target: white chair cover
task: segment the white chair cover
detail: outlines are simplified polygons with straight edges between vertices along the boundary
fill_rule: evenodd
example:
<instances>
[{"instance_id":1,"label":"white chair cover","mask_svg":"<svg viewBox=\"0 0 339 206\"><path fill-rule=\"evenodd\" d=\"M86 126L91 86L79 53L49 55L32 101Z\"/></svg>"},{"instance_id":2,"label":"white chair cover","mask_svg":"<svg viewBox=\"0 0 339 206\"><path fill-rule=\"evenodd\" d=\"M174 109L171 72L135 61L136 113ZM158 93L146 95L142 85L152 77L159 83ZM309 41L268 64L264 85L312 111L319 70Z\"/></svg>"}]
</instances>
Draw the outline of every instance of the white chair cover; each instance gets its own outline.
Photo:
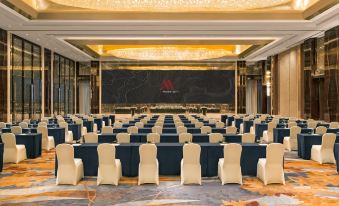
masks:
<instances>
[{"instance_id":1,"label":"white chair cover","mask_svg":"<svg viewBox=\"0 0 339 206\"><path fill-rule=\"evenodd\" d=\"M146 183L154 183L158 185L159 185L159 164L157 158L157 147L153 144L141 144L139 148L140 163L139 164L139 170L138 185Z\"/></svg>"},{"instance_id":2,"label":"white chair cover","mask_svg":"<svg viewBox=\"0 0 339 206\"><path fill-rule=\"evenodd\" d=\"M25 145L16 145L16 138L14 134L12 133L4 133L1 135L2 141L4 144L3 162L6 163L18 163L26 159L27 159L26 149Z\"/></svg>"},{"instance_id":3,"label":"white chair cover","mask_svg":"<svg viewBox=\"0 0 339 206\"><path fill-rule=\"evenodd\" d=\"M242 150L242 146L239 144L232 143L230 144L226 144L224 147L224 158L220 158L218 164L218 175L223 185L227 183L235 183L242 184L242 175L240 163L241 154ZM249 134L252 135L254 134Z\"/></svg>"},{"instance_id":4,"label":"white chair cover","mask_svg":"<svg viewBox=\"0 0 339 206\"><path fill-rule=\"evenodd\" d=\"M115 159L115 155L116 151L115 146L112 144L103 143L105 144L100 144L97 149L98 153L99 164L98 169L97 185L103 184L107 184L118 185L119 181L122 176L122 170L121 163L119 159Z\"/></svg>"},{"instance_id":5,"label":"white chair cover","mask_svg":"<svg viewBox=\"0 0 339 206\"><path fill-rule=\"evenodd\" d=\"M183 147L183 158L181 162L181 184L197 184L201 185L201 173L200 156L201 150L200 145L191 143L189 144L185 144Z\"/></svg>"}]
</instances>

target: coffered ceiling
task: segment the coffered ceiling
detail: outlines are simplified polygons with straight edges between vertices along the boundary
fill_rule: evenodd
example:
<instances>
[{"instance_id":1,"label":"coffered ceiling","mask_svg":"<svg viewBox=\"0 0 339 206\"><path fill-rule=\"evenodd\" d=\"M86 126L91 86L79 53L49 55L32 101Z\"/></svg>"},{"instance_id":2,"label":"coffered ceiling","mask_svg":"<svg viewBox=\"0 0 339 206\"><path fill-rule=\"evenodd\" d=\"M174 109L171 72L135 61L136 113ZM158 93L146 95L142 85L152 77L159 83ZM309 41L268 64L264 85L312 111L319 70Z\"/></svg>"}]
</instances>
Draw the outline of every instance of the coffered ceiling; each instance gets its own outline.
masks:
<instances>
[{"instance_id":1,"label":"coffered ceiling","mask_svg":"<svg viewBox=\"0 0 339 206\"><path fill-rule=\"evenodd\" d=\"M323 35L324 31L339 24L339 11L338 0L245 0L121 0L114 0L115 4L108 0L0 0L0 27L34 42L42 46L79 61L86 61L95 59L124 61L145 60L149 61L158 60L170 61L187 60L197 61L209 59L220 61L233 61L237 59L243 59L251 61L264 59L268 56L276 54L299 44L305 39Z\"/></svg>"}]
</instances>

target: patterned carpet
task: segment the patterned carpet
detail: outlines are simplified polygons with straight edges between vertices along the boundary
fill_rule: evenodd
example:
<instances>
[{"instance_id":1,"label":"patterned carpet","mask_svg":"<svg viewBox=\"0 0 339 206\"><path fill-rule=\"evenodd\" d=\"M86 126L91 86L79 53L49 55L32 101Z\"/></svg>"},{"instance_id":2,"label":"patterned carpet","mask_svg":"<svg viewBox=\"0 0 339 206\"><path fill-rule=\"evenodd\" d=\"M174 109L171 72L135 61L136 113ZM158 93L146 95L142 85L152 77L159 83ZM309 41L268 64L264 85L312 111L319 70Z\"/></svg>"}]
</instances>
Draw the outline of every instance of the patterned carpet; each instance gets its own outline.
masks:
<instances>
[{"instance_id":1,"label":"patterned carpet","mask_svg":"<svg viewBox=\"0 0 339 206\"><path fill-rule=\"evenodd\" d=\"M5 164L3 172L0 175L0 205L125 205L129 206L150 205L169 205L173 206L182 205L247 205L251 206L262 205L324 205L328 206L333 205L339 205L339 176L336 172L335 165L327 164L323 165L310 161L299 160L295 158L295 153L290 153L286 154L287 158L285 162L286 185L274 185L264 186L261 181L254 177L244 177L242 186L234 184L221 186L220 181L216 178L203 178L203 186L181 186L179 177L161 177L161 181L160 186L151 185L137 186L137 178L123 178L118 187L114 186L96 186L96 178L86 178L77 186L56 186L54 174L54 151L44 152L42 157L31 160L27 160L19 164Z\"/></svg>"}]
</instances>

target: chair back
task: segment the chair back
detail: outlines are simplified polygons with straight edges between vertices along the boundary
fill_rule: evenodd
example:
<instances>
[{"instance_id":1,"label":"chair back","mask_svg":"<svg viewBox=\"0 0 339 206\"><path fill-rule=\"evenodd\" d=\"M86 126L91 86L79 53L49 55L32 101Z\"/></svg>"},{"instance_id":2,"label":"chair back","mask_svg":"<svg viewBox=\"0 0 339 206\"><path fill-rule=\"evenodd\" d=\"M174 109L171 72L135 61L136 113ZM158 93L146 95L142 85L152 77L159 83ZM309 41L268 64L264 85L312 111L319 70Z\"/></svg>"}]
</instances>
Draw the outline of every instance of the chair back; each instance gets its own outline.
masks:
<instances>
[{"instance_id":1,"label":"chair back","mask_svg":"<svg viewBox=\"0 0 339 206\"><path fill-rule=\"evenodd\" d=\"M6 128L6 124L4 122L0 122L0 129Z\"/></svg>"},{"instance_id":2,"label":"chair back","mask_svg":"<svg viewBox=\"0 0 339 206\"><path fill-rule=\"evenodd\" d=\"M321 148L322 150L325 149L329 149L333 150L336 139L336 134L332 133L325 133L322 137L322 144Z\"/></svg>"},{"instance_id":3,"label":"chair back","mask_svg":"<svg viewBox=\"0 0 339 206\"><path fill-rule=\"evenodd\" d=\"M152 133L155 133L162 134L162 132L163 128L160 126L153 126L152 129Z\"/></svg>"},{"instance_id":4,"label":"chair back","mask_svg":"<svg viewBox=\"0 0 339 206\"><path fill-rule=\"evenodd\" d=\"M195 128L200 128L204 126L204 123L203 122L199 122L197 119L197 122L193 123L195 124Z\"/></svg>"},{"instance_id":5,"label":"chair back","mask_svg":"<svg viewBox=\"0 0 339 206\"><path fill-rule=\"evenodd\" d=\"M11 131L12 133L16 135L17 134L22 134L22 128L19 126L12 126Z\"/></svg>"},{"instance_id":6,"label":"chair back","mask_svg":"<svg viewBox=\"0 0 339 206\"><path fill-rule=\"evenodd\" d=\"M294 126L290 128L290 139L297 139L297 135L301 133L301 128L297 126Z\"/></svg>"},{"instance_id":7,"label":"chair back","mask_svg":"<svg viewBox=\"0 0 339 206\"><path fill-rule=\"evenodd\" d=\"M135 126L131 126L127 128L127 132L130 134L138 134L138 127Z\"/></svg>"},{"instance_id":8,"label":"chair back","mask_svg":"<svg viewBox=\"0 0 339 206\"><path fill-rule=\"evenodd\" d=\"M226 134L236 134L237 132L237 128L234 126L230 126L226 128Z\"/></svg>"},{"instance_id":9,"label":"chair back","mask_svg":"<svg viewBox=\"0 0 339 206\"><path fill-rule=\"evenodd\" d=\"M228 166L229 165L240 165L241 154L242 152L242 146L239 144L235 143L232 143L224 145L224 165L223 163L224 168Z\"/></svg>"},{"instance_id":10,"label":"chair back","mask_svg":"<svg viewBox=\"0 0 339 206\"><path fill-rule=\"evenodd\" d=\"M140 160L140 164L156 164L157 152L157 148L155 144L143 144L139 146L139 152Z\"/></svg>"},{"instance_id":11,"label":"chair back","mask_svg":"<svg viewBox=\"0 0 339 206\"><path fill-rule=\"evenodd\" d=\"M160 143L160 134L156 133L148 133L147 136L147 142L156 143Z\"/></svg>"},{"instance_id":12,"label":"chair back","mask_svg":"<svg viewBox=\"0 0 339 206\"><path fill-rule=\"evenodd\" d=\"M320 126L316 128L315 133L315 134L319 134L322 135L326 133L327 132L327 128L323 126Z\"/></svg>"},{"instance_id":13,"label":"chair back","mask_svg":"<svg viewBox=\"0 0 339 206\"><path fill-rule=\"evenodd\" d=\"M137 128L143 128L144 126L145 125L141 122L136 122L135 125Z\"/></svg>"},{"instance_id":14,"label":"chair back","mask_svg":"<svg viewBox=\"0 0 339 206\"><path fill-rule=\"evenodd\" d=\"M203 126L199 129L201 130L201 134L207 134L212 133L212 128L209 126Z\"/></svg>"},{"instance_id":15,"label":"chair back","mask_svg":"<svg viewBox=\"0 0 339 206\"><path fill-rule=\"evenodd\" d=\"M98 143L98 134L91 132L92 133L88 133L84 135L85 144L86 143Z\"/></svg>"},{"instance_id":16,"label":"chair back","mask_svg":"<svg viewBox=\"0 0 339 206\"><path fill-rule=\"evenodd\" d=\"M122 123L118 121L114 123L113 126L115 128L122 128L123 127L123 123Z\"/></svg>"},{"instance_id":17,"label":"chair back","mask_svg":"<svg viewBox=\"0 0 339 206\"><path fill-rule=\"evenodd\" d=\"M142 124L147 124L148 122L148 120L146 119L141 119L140 122L144 123Z\"/></svg>"},{"instance_id":18,"label":"chair back","mask_svg":"<svg viewBox=\"0 0 339 206\"><path fill-rule=\"evenodd\" d=\"M213 133L209 134L209 142L212 143L216 143L223 142L224 140L224 138L222 134L220 133Z\"/></svg>"},{"instance_id":19,"label":"chair back","mask_svg":"<svg viewBox=\"0 0 339 206\"><path fill-rule=\"evenodd\" d=\"M37 131L37 132L42 134L42 145L46 145L48 141L48 128L44 126L38 126Z\"/></svg>"},{"instance_id":20,"label":"chair back","mask_svg":"<svg viewBox=\"0 0 339 206\"><path fill-rule=\"evenodd\" d=\"M307 127L310 128L315 129L317 126L317 122L315 121L309 121L308 119L307 123Z\"/></svg>"},{"instance_id":21,"label":"chair back","mask_svg":"<svg viewBox=\"0 0 339 206\"><path fill-rule=\"evenodd\" d=\"M331 122L329 126L329 128L334 128L335 129L339 128L339 122ZM1 129L1 125L0 127Z\"/></svg>"},{"instance_id":22,"label":"chair back","mask_svg":"<svg viewBox=\"0 0 339 206\"><path fill-rule=\"evenodd\" d=\"M74 122L76 123L74 124L80 124L82 129L83 125L83 120L78 118L76 118Z\"/></svg>"},{"instance_id":23,"label":"chair back","mask_svg":"<svg viewBox=\"0 0 339 206\"><path fill-rule=\"evenodd\" d=\"M113 128L110 126L105 126L103 127L102 128L101 133L104 134L113 134Z\"/></svg>"},{"instance_id":24,"label":"chair back","mask_svg":"<svg viewBox=\"0 0 339 206\"><path fill-rule=\"evenodd\" d=\"M290 128L298 125L297 124L296 122L289 122L288 124L288 128Z\"/></svg>"},{"instance_id":25,"label":"chair back","mask_svg":"<svg viewBox=\"0 0 339 206\"><path fill-rule=\"evenodd\" d=\"M276 128L277 124L276 122L272 121L273 122L269 122L268 125L268 130L266 130L270 133L273 133L273 129Z\"/></svg>"},{"instance_id":26,"label":"chair back","mask_svg":"<svg viewBox=\"0 0 339 206\"><path fill-rule=\"evenodd\" d=\"M214 119L209 119L208 122L209 120L209 124L215 124L217 121Z\"/></svg>"},{"instance_id":27,"label":"chair back","mask_svg":"<svg viewBox=\"0 0 339 206\"><path fill-rule=\"evenodd\" d=\"M48 124L45 122L39 122L38 125L38 127L47 127Z\"/></svg>"},{"instance_id":28,"label":"chair back","mask_svg":"<svg viewBox=\"0 0 339 206\"><path fill-rule=\"evenodd\" d=\"M26 122L20 122L19 125L20 127L24 129L24 128L28 128L28 123Z\"/></svg>"},{"instance_id":29,"label":"chair back","mask_svg":"<svg viewBox=\"0 0 339 206\"><path fill-rule=\"evenodd\" d=\"M120 143L130 143L130 134L128 133L118 133L116 136L117 142Z\"/></svg>"},{"instance_id":30,"label":"chair back","mask_svg":"<svg viewBox=\"0 0 339 206\"><path fill-rule=\"evenodd\" d=\"M193 135L190 133L179 133L179 143L193 142L192 141Z\"/></svg>"},{"instance_id":31,"label":"chair back","mask_svg":"<svg viewBox=\"0 0 339 206\"><path fill-rule=\"evenodd\" d=\"M187 133L187 128L183 126L180 126L176 128L178 134L185 133Z\"/></svg>"},{"instance_id":32,"label":"chair back","mask_svg":"<svg viewBox=\"0 0 339 206\"><path fill-rule=\"evenodd\" d=\"M158 121L154 124L154 126L158 126L163 127L164 122Z\"/></svg>"},{"instance_id":33,"label":"chair back","mask_svg":"<svg viewBox=\"0 0 339 206\"><path fill-rule=\"evenodd\" d=\"M200 158L201 148L199 144L189 143L191 144L185 144L183 147L183 163L186 164L199 164L200 166Z\"/></svg>"},{"instance_id":34,"label":"chair back","mask_svg":"<svg viewBox=\"0 0 339 206\"><path fill-rule=\"evenodd\" d=\"M28 124L30 124L30 119L25 119L21 122L24 122Z\"/></svg>"},{"instance_id":35,"label":"chair back","mask_svg":"<svg viewBox=\"0 0 339 206\"><path fill-rule=\"evenodd\" d=\"M115 161L116 149L114 145L113 144L103 143L104 144L99 144L97 148L99 163L99 168L100 166L101 165L111 165L114 167L116 167Z\"/></svg>"},{"instance_id":36,"label":"chair back","mask_svg":"<svg viewBox=\"0 0 339 206\"><path fill-rule=\"evenodd\" d=\"M184 128L184 123L182 122L175 122L175 126L178 127L183 126Z\"/></svg>"},{"instance_id":37,"label":"chair back","mask_svg":"<svg viewBox=\"0 0 339 206\"><path fill-rule=\"evenodd\" d=\"M284 145L279 143L272 143L268 145L267 144L266 153L266 165L273 165L271 164L279 165L283 166L284 157L283 159L284 153Z\"/></svg>"},{"instance_id":38,"label":"chair back","mask_svg":"<svg viewBox=\"0 0 339 206\"><path fill-rule=\"evenodd\" d=\"M243 135L242 133L242 143L255 143L255 134L248 133L244 133Z\"/></svg>"},{"instance_id":39,"label":"chair back","mask_svg":"<svg viewBox=\"0 0 339 206\"><path fill-rule=\"evenodd\" d=\"M215 123L217 129L218 128L224 128L225 127L225 123L224 123L220 121Z\"/></svg>"},{"instance_id":40,"label":"chair back","mask_svg":"<svg viewBox=\"0 0 339 206\"><path fill-rule=\"evenodd\" d=\"M59 127L61 128L65 128L65 133L68 134L68 123L66 122L59 122Z\"/></svg>"},{"instance_id":41,"label":"chair back","mask_svg":"<svg viewBox=\"0 0 339 206\"><path fill-rule=\"evenodd\" d=\"M59 167L60 166L64 165L62 166L70 165L75 167L74 156L74 147L70 144L58 144L56 148L56 153Z\"/></svg>"},{"instance_id":42,"label":"chair back","mask_svg":"<svg viewBox=\"0 0 339 206\"><path fill-rule=\"evenodd\" d=\"M2 142L4 143L4 147L8 149L15 149L16 147L16 139L15 134L11 133L3 133L1 136Z\"/></svg>"}]
</instances>

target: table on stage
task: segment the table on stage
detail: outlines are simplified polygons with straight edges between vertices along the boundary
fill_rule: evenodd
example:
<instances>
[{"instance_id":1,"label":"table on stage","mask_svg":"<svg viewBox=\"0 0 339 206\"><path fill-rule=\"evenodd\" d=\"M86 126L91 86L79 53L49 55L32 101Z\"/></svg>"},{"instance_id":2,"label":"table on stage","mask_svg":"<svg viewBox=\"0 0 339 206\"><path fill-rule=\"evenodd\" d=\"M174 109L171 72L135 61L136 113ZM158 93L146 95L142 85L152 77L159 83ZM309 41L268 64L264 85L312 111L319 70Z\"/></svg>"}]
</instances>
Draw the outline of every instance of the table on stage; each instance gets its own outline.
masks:
<instances>
[{"instance_id":1,"label":"table on stage","mask_svg":"<svg viewBox=\"0 0 339 206\"><path fill-rule=\"evenodd\" d=\"M297 138L298 144L298 156L302 158L307 160L311 159L311 151L312 145L321 145L322 141L322 135L314 134L298 134ZM336 143L339 143L339 138L337 135L336 138Z\"/></svg>"},{"instance_id":2,"label":"table on stage","mask_svg":"<svg viewBox=\"0 0 339 206\"><path fill-rule=\"evenodd\" d=\"M163 175L180 176L180 163L183 157L183 144L177 143L162 143L156 144L157 148L157 158L159 162L159 174ZM123 176L132 177L138 176L139 154L139 147L142 143L131 143L129 144L121 144L116 146L116 158L121 160L122 168L122 172ZM201 149L201 154L200 159L202 176L209 177L217 176L219 158L223 158L223 145L206 143L200 143ZM242 147L241 163L242 171L242 175L247 176L256 176L258 158L266 158L266 145L252 144L243 144ZM83 144L81 145L74 145L74 157L83 159L84 169L85 176L97 176L98 166L98 161L97 144ZM56 162L55 173L57 170L57 158Z\"/></svg>"}]
</instances>

